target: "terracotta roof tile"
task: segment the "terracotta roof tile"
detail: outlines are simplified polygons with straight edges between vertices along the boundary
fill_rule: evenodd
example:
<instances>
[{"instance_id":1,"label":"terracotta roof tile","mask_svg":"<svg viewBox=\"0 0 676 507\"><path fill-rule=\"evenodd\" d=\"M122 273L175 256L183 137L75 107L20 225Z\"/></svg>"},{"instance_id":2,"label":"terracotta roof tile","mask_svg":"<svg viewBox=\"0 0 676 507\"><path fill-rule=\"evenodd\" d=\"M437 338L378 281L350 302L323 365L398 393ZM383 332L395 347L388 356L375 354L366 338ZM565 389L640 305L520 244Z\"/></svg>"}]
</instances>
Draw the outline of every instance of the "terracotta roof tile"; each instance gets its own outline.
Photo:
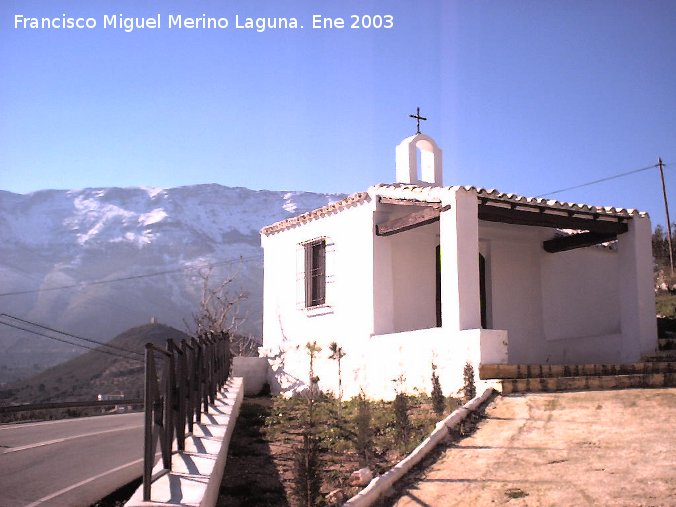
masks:
<instances>
[{"instance_id":1,"label":"terracotta roof tile","mask_svg":"<svg viewBox=\"0 0 676 507\"><path fill-rule=\"evenodd\" d=\"M348 196L338 201L329 204L322 207L269 225L261 229L261 234L268 235L290 228L294 227L327 215L338 212L346 208L363 203L368 200L370 196L368 192L359 192Z\"/></svg>"},{"instance_id":2,"label":"terracotta roof tile","mask_svg":"<svg viewBox=\"0 0 676 507\"><path fill-rule=\"evenodd\" d=\"M512 205L535 206L556 210L570 212L591 213L614 218L648 217L647 213L631 209L574 203L535 197L527 197L512 193L506 193L493 189L471 186L455 186L449 187L429 186L399 183L379 184L371 187L365 192L355 193L338 201L300 215L280 221L262 228L260 232L266 236L322 217L371 200L379 196L401 199L419 200L429 202L439 202L453 192L460 190L476 193L477 197Z\"/></svg>"},{"instance_id":3,"label":"terracotta roof tile","mask_svg":"<svg viewBox=\"0 0 676 507\"><path fill-rule=\"evenodd\" d=\"M487 198L511 204L533 205L567 211L576 211L618 217L648 216L647 213L632 209L596 206L561 201L550 199L522 196L517 194L501 192L495 189L486 189L481 187L469 186L437 187L396 183L394 184L381 184L371 188L376 190L378 195L382 195L382 191L395 194L402 199L407 195L412 199L424 199L424 195L433 198L441 197L443 194L460 189L476 193L479 198Z\"/></svg>"}]
</instances>

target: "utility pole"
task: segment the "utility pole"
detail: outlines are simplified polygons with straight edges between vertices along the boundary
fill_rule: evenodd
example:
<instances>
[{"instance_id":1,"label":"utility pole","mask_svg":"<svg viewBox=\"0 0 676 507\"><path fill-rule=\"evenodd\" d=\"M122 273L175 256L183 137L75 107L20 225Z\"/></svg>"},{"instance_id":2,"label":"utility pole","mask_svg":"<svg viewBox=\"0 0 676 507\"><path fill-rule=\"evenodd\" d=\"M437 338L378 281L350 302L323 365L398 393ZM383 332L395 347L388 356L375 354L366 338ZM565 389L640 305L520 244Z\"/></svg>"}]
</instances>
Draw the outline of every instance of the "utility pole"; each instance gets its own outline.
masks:
<instances>
[{"instance_id":1,"label":"utility pole","mask_svg":"<svg viewBox=\"0 0 676 507\"><path fill-rule=\"evenodd\" d=\"M663 168L663 162L661 158L658 158L658 165L660 173L663 195L664 202L666 214L667 228L667 234L669 251L670 269L671 277L671 281L673 284L674 272L674 267L673 250L672 243L671 224L668 205L665 182Z\"/></svg>"}]
</instances>

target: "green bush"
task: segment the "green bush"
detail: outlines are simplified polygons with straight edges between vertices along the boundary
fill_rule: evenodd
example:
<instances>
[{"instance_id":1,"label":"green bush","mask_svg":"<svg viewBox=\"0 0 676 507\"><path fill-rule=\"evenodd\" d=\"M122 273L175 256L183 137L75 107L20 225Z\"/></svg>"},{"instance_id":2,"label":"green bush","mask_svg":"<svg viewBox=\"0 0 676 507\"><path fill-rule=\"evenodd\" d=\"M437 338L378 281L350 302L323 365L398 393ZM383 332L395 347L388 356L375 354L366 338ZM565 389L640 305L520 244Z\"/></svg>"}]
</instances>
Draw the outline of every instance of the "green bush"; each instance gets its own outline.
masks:
<instances>
[{"instance_id":1,"label":"green bush","mask_svg":"<svg viewBox=\"0 0 676 507\"><path fill-rule=\"evenodd\" d=\"M406 394L400 392L396 395L393 406L395 417L395 428L398 440L404 449L408 446L411 428L411 424L408 412L408 399Z\"/></svg>"},{"instance_id":2,"label":"green bush","mask_svg":"<svg viewBox=\"0 0 676 507\"><path fill-rule=\"evenodd\" d=\"M357 413L355 424L356 424L356 429L355 444L356 450L359 456L360 466L364 467L369 466L373 443L371 424L371 412L370 403L362 393L358 398Z\"/></svg>"},{"instance_id":3,"label":"green bush","mask_svg":"<svg viewBox=\"0 0 676 507\"><path fill-rule=\"evenodd\" d=\"M445 400L440 383L438 375L436 373L436 366L432 363L432 375L431 379L432 383L432 389L431 396L433 409L435 413L439 416L443 414L445 409Z\"/></svg>"},{"instance_id":4,"label":"green bush","mask_svg":"<svg viewBox=\"0 0 676 507\"><path fill-rule=\"evenodd\" d=\"M476 389L474 379L474 368L468 361L464 367L463 373L464 385L463 389L465 402L472 400L476 395Z\"/></svg>"}]
</instances>

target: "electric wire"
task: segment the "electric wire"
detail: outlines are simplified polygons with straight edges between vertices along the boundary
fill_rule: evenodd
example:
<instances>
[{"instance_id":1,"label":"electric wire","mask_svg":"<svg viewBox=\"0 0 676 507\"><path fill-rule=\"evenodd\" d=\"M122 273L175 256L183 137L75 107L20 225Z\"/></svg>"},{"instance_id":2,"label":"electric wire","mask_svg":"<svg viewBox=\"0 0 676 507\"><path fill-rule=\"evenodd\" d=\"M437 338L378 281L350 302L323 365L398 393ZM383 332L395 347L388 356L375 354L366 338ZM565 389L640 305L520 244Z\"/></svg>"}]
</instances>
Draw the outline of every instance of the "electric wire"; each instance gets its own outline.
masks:
<instances>
[{"instance_id":1,"label":"electric wire","mask_svg":"<svg viewBox=\"0 0 676 507\"><path fill-rule=\"evenodd\" d=\"M603 178L591 181L577 185L545 193L535 196L535 197L539 198L557 194L560 193L571 190L585 187L619 178L627 176L633 174L649 170L650 169L657 168L659 164L654 164L649 166L621 173ZM666 168L666 163L662 165Z\"/></svg>"},{"instance_id":2,"label":"electric wire","mask_svg":"<svg viewBox=\"0 0 676 507\"><path fill-rule=\"evenodd\" d=\"M75 284L44 288L0 293L0 297L14 296L77 288L83 288L91 286L120 282L129 281L181 273L189 270L211 268L223 265L231 264L238 261L243 262L247 262L260 259L261 254L251 256L235 258L201 265L184 267L180 268L155 272L103 280L98 280L87 282L80 282ZM657 168L659 164L652 164L652 165L606 177L584 183L536 195L537 198L542 198L571 190L582 188L604 182L634 174L652 169ZM667 168L667 163L662 165Z\"/></svg>"},{"instance_id":3,"label":"electric wire","mask_svg":"<svg viewBox=\"0 0 676 507\"><path fill-rule=\"evenodd\" d=\"M13 320L19 321L23 323L56 333L76 339L95 344L99 346L107 347L131 354L137 355L142 357L145 355L139 352L95 340L89 338L83 337L59 330L34 322L30 321L5 313L1 313L0 317L6 317Z\"/></svg>"},{"instance_id":4,"label":"electric wire","mask_svg":"<svg viewBox=\"0 0 676 507\"><path fill-rule=\"evenodd\" d=\"M6 322L0 320L0 324L33 334L57 341L70 345L88 349L95 352L104 353L109 355L118 357L129 360L138 362L143 363L143 360L127 356L110 351L102 350L100 348L90 347L86 345L74 343L69 341L32 330Z\"/></svg>"},{"instance_id":5,"label":"electric wire","mask_svg":"<svg viewBox=\"0 0 676 507\"><path fill-rule=\"evenodd\" d=\"M189 270L209 268L225 265L232 264L239 261L243 262L247 262L261 258L261 254L252 256L242 257L200 265L190 266L168 270L103 280L98 280L87 282L82 282L74 284L36 289L15 291L3 293L0 293L0 297L40 293L45 292L77 288L81 288L118 282L129 281L173 274L181 273Z\"/></svg>"}]
</instances>

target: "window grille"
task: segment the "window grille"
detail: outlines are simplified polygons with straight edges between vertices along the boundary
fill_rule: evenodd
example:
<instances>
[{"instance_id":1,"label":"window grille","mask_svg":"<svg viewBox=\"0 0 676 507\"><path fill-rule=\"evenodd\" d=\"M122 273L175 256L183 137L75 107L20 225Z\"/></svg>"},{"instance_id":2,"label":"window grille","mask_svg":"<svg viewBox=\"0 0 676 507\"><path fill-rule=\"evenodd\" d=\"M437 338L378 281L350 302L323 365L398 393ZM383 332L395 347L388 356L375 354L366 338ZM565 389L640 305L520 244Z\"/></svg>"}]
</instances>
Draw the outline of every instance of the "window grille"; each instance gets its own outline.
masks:
<instances>
[{"instance_id":1,"label":"window grille","mask_svg":"<svg viewBox=\"0 0 676 507\"><path fill-rule=\"evenodd\" d=\"M298 244L297 267L296 299L298 308L310 308L328 305L330 303L328 286L333 282L333 262L332 255L335 247L327 238L322 237Z\"/></svg>"},{"instance_id":2,"label":"window grille","mask_svg":"<svg viewBox=\"0 0 676 507\"><path fill-rule=\"evenodd\" d=\"M326 239L322 239L304 244L305 258L305 307L308 308L325 304L326 298Z\"/></svg>"}]
</instances>

